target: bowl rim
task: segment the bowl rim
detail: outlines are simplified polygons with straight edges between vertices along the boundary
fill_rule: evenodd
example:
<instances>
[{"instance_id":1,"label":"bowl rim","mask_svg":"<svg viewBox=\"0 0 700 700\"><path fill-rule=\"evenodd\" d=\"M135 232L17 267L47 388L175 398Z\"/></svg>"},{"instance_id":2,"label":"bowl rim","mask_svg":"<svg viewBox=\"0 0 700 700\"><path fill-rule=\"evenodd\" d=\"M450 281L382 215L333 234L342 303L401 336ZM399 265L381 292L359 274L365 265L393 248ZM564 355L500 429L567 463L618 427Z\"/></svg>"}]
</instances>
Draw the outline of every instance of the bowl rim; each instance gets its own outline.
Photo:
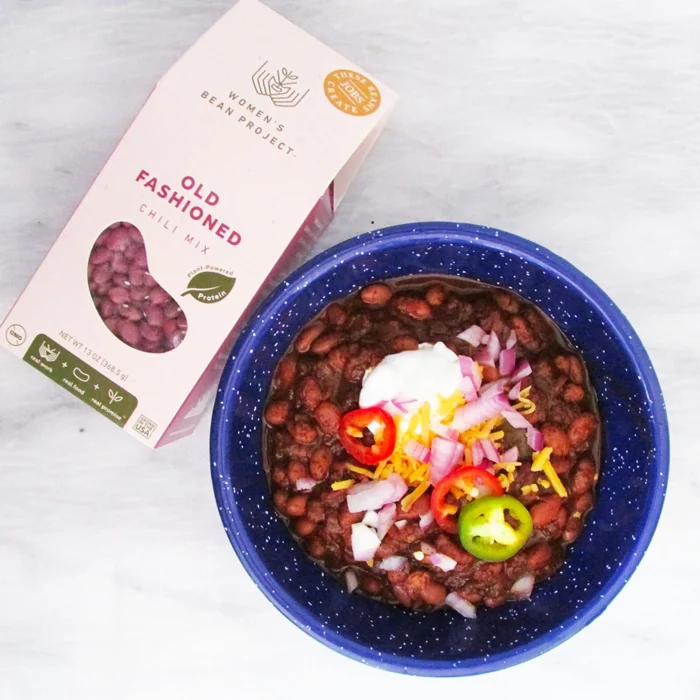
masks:
<instances>
[{"instance_id":1,"label":"bowl rim","mask_svg":"<svg viewBox=\"0 0 700 700\"><path fill-rule=\"evenodd\" d=\"M228 358L219 385L211 423L210 448L212 482L219 513L229 540L245 570L269 601L289 620L312 637L343 655L370 666L400 673L429 676L465 676L489 672L515 665L536 657L564 642L589 624L603 612L624 586L639 564L653 537L663 506L668 478L670 455L668 422L661 388L649 356L633 328L622 312L602 289L570 263L541 245L498 229L464 223L433 221L398 225L367 232L346 240L320 253L297 269L275 288L259 307L243 329ZM266 567L254 547L237 508L231 483L220 470L227 461L230 426L228 418L235 403L220 400L219 395L226 395L235 382L237 358L247 356L258 337L256 331L265 317L282 306L285 297L303 280L308 284L338 266L338 260L413 241L423 243L428 236L439 242L468 243L518 255L560 277L585 298L608 323L637 369L639 378L650 399L655 453L655 468L645 521L631 548L599 594L573 616L554 629L519 647L481 657L458 660L425 659L377 652L336 632L326 629L320 632L320 624L308 608L298 603L267 576Z\"/></svg>"}]
</instances>

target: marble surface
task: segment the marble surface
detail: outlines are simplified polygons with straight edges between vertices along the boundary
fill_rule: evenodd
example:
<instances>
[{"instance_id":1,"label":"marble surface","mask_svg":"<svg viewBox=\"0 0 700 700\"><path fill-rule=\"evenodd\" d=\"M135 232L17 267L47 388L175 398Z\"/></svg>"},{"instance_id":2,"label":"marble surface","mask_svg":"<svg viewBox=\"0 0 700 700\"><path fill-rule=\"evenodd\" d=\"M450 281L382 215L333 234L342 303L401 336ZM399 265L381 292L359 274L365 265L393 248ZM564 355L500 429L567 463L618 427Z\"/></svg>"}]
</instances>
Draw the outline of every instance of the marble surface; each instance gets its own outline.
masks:
<instances>
[{"instance_id":1,"label":"marble surface","mask_svg":"<svg viewBox=\"0 0 700 700\"><path fill-rule=\"evenodd\" d=\"M353 697L363 694L419 697L438 692L533 697L536 684L542 698L653 697L670 690L677 700L700 698L697 530L692 520L700 505L695 408L700 376L700 291L697 268L700 255L700 8L694 0L584 0L580 2L492 0L270 0L270 5L398 90L403 101L317 249L372 227L423 219L465 220L504 228L546 245L588 273L623 308L648 348L665 392L672 429L672 473L665 509L654 541L634 577L601 618L564 645L538 659L494 675L465 679L410 679L362 667L324 648L282 618L248 579L229 546L214 506L208 469L208 423L183 442L152 453L6 353L0 354L0 698L53 700L234 697L247 699ZM0 7L0 315L6 313L159 76L230 4L225 0L128 0L119 3L107 0L2 0Z\"/></svg>"}]
</instances>

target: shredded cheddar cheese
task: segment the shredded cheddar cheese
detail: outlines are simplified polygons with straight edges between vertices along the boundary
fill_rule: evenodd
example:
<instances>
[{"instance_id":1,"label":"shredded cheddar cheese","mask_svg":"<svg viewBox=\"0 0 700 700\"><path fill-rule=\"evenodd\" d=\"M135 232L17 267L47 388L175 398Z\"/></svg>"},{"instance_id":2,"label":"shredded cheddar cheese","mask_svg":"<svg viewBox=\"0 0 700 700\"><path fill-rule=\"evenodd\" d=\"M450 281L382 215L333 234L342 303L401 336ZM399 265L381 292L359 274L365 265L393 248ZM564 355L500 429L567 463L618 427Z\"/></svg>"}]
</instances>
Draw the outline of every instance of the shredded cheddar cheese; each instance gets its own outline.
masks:
<instances>
[{"instance_id":1,"label":"shredded cheddar cheese","mask_svg":"<svg viewBox=\"0 0 700 700\"><path fill-rule=\"evenodd\" d=\"M539 452L534 452L531 470L535 472L543 470L545 465L548 461L552 453L552 447L545 447Z\"/></svg>"},{"instance_id":2,"label":"shredded cheddar cheese","mask_svg":"<svg viewBox=\"0 0 700 700\"><path fill-rule=\"evenodd\" d=\"M335 491L342 490L346 489L350 487L355 483L353 479L348 479L346 480L338 481L331 483L331 489Z\"/></svg>"},{"instance_id":3,"label":"shredded cheddar cheese","mask_svg":"<svg viewBox=\"0 0 700 700\"><path fill-rule=\"evenodd\" d=\"M375 478L375 472L369 470L350 463L346 463L346 467L348 470L361 475L367 476L374 479Z\"/></svg>"},{"instance_id":4,"label":"shredded cheddar cheese","mask_svg":"<svg viewBox=\"0 0 700 700\"><path fill-rule=\"evenodd\" d=\"M430 485L430 482L427 478L410 493L401 500L402 511L407 512L415 502L421 496L426 492Z\"/></svg>"},{"instance_id":5,"label":"shredded cheddar cheese","mask_svg":"<svg viewBox=\"0 0 700 700\"><path fill-rule=\"evenodd\" d=\"M539 479L538 480L538 484L542 486L544 488L551 488L551 484L547 479L541 478Z\"/></svg>"},{"instance_id":6,"label":"shredded cheddar cheese","mask_svg":"<svg viewBox=\"0 0 700 700\"><path fill-rule=\"evenodd\" d=\"M551 483L553 490L562 498L567 498L567 492L558 475L549 461L547 461L544 466L544 472Z\"/></svg>"}]
</instances>

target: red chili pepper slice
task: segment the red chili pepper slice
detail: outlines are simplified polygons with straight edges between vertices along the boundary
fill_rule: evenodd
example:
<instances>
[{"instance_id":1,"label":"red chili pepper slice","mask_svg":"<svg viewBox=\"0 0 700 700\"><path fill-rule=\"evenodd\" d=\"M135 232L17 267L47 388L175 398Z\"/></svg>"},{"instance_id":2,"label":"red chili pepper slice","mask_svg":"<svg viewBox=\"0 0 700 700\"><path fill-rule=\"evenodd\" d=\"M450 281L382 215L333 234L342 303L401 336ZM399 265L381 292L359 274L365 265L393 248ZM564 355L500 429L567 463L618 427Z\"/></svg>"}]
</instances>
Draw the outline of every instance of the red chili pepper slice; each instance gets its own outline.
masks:
<instances>
[{"instance_id":1,"label":"red chili pepper slice","mask_svg":"<svg viewBox=\"0 0 700 700\"><path fill-rule=\"evenodd\" d=\"M456 502L457 496L468 495L475 487L479 492L478 497L489 496L499 496L503 494L503 488L497 478L485 470L475 467L462 467L449 474L434 487L431 497L431 509L438 525L445 531L452 534L457 534L458 530L457 523L458 504L448 502L447 496L451 494Z\"/></svg>"},{"instance_id":2,"label":"red chili pepper slice","mask_svg":"<svg viewBox=\"0 0 700 700\"><path fill-rule=\"evenodd\" d=\"M391 455L394 451L396 440L396 426L392 417L385 411L377 407L370 407L349 412L341 419L339 431L339 439L348 454L362 464L369 465L377 464Z\"/></svg>"}]
</instances>

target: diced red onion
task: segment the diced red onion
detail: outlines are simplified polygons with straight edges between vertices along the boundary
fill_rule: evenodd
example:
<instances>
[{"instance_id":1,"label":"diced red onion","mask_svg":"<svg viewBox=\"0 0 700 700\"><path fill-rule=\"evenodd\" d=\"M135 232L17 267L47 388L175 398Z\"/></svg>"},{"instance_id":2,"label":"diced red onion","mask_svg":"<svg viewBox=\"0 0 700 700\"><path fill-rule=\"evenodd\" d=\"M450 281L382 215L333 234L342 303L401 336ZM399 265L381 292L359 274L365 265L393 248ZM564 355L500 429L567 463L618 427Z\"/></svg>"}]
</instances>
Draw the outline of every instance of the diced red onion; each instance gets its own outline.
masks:
<instances>
[{"instance_id":1,"label":"diced red onion","mask_svg":"<svg viewBox=\"0 0 700 700\"><path fill-rule=\"evenodd\" d=\"M490 353L485 349L483 349L476 353L474 360L481 365L486 366L495 367L495 359L491 357Z\"/></svg>"},{"instance_id":2,"label":"diced red onion","mask_svg":"<svg viewBox=\"0 0 700 700\"><path fill-rule=\"evenodd\" d=\"M506 451L501 455L501 462L514 462L518 461L519 452L517 446L513 446Z\"/></svg>"},{"instance_id":3,"label":"diced red onion","mask_svg":"<svg viewBox=\"0 0 700 700\"><path fill-rule=\"evenodd\" d=\"M403 479L397 473L391 473L387 479L358 484L348 489L347 502L349 511L355 513L371 510L376 510L389 503L394 503L402 498L409 489Z\"/></svg>"},{"instance_id":4,"label":"diced red onion","mask_svg":"<svg viewBox=\"0 0 700 700\"><path fill-rule=\"evenodd\" d=\"M379 568L386 571L398 571L405 567L407 562L407 558L402 556L398 556L394 555L396 556L391 556L385 559L380 563Z\"/></svg>"},{"instance_id":5,"label":"diced red onion","mask_svg":"<svg viewBox=\"0 0 700 700\"><path fill-rule=\"evenodd\" d=\"M365 514L361 522L366 525L377 530L379 517L377 512L373 510L368 510Z\"/></svg>"},{"instance_id":6,"label":"diced red onion","mask_svg":"<svg viewBox=\"0 0 700 700\"><path fill-rule=\"evenodd\" d=\"M499 378L499 379L482 386L480 390L480 395L483 397L489 396L495 394L504 394L509 382L509 378Z\"/></svg>"},{"instance_id":7,"label":"diced red onion","mask_svg":"<svg viewBox=\"0 0 700 700\"><path fill-rule=\"evenodd\" d=\"M353 569L349 568L345 570L344 575L347 590L350 594L357 588L359 584L357 576Z\"/></svg>"},{"instance_id":8,"label":"diced red onion","mask_svg":"<svg viewBox=\"0 0 700 700\"><path fill-rule=\"evenodd\" d=\"M437 567L446 572L450 571L455 568L457 564L456 560L455 560L448 556L438 553L436 553L429 556L430 563Z\"/></svg>"},{"instance_id":9,"label":"diced red onion","mask_svg":"<svg viewBox=\"0 0 700 700\"><path fill-rule=\"evenodd\" d=\"M500 458L497 450L492 440L488 439L482 439L478 441L483 450L485 457L492 462L496 463L500 461Z\"/></svg>"},{"instance_id":10,"label":"diced red onion","mask_svg":"<svg viewBox=\"0 0 700 700\"><path fill-rule=\"evenodd\" d=\"M472 619L476 619L477 613L475 606L471 603L460 596L455 592L451 592L446 597L445 602L447 605L466 618Z\"/></svg>"},{"instance_id":11,"label":"diced red onion","mask_svg":"<svg viewBox=\"0 0 700 700\"><path fill-rule=\"evenodd\" d=\"M514 330L511 330L507 339L506 343L506 347L507 349L514 348L517 342L517 338L516 334Z\"/></svg>"},{"instance_id":12,"label":"diced red onion","mask_svg":"<svg viewBox=\"0 0 700 700\"><path fill-rule=\"evenodd\" d=\"M477 325L471 325L469 328L457 335L458 338L464 340L474 347L476 347L485 341L486 335L481 327Z\"/></svg>"},{"instance_id":13,"label":"diced red onion","mask_svg":"<svg viewBox=\"0 0 700 700\"><path fill-rule=\"evenodd\" d=\"M508 394L508 398L514 401L519 400L520 396L522 382L518 381L511 389Z\"/></svg>"},{"instance_id":14,"label":"diced red onion","mask_svg":"<svg viewBox=\"0 0 700 700\"><path fill-rule=\"evenodd\" d=\"M451 427L460 432L462 432L500 414L502 411L510 409L510 405L504 394L491 394L481 397L475 401L459 408L456 412Z\"/></svg>"},{"instance_id":15,"label":"diced red onion","mask_svg":"<svg viewBox=\"0 0 700 700\"><path fill-rule=\"evenodd\" d=\"M421 550L424 554L429 556L435 554L437 550L431 545L429 543L425 542L421 542L420 547Z\"/></svg>"},{"instance_id":16,"label":"diced red onion","mask_svg":"<svg viewBox=\"0 0 700 700\"><path fill-rule=\"evenodd\" d=\"M408 456L416 459L421 462L426 463L430 462L430 449L422 445L412 438L405 446L404 451Z\"/></svg>"},{"instance_id":17,"label":"diced red onion","mask_svg":"<svg viewBox=\"0 0 700 700\"><path fill-rule=\"evenodd\" d=\"M378 514L377 533L380 540L382 540L391 528L395 520L397 509L395 502L382 507Z\"/></svg>"},{"instance_id":18,"label":"diced red onion","mask_svg":"<svg viewBox=\"0 0 700 700\"><path fill-rule=\"evenodd\" d=\"M460 355L459 357L460 369L463 377L468 377L472 382L475 388L478 390L482 381L481 375L474 360L468 356Z\"/></svg>"},{"instance_id":19,"label":"diced red onion","mask_svg":"<svg viewBox=\"0 0 700 700\"><path fill-rule=\"evenodd\" d=\"M300 492L311 492L317 483L315 480L308 478L300 478L295 483L295 489Z\"/></svg>"},{"instance_id":20,"label":"diced red onion","mask_svg":"<svg viewBox=\"0 0 700 700\"><path fill-rule=\"evenodd\" d=\"M430 426L432 431L437 435L451 441L456 441L459 435L457 431L437 421L433 421Z\"/></svg>"},{"instance_id":21,"label":"diced red onion","mask_svg":"<svg viewBox=\"0 0 700 700\"><path fill-rule=\"evenodd\" d=\"M510 349L505 349L500 352L499 361L499 371L502 376L508 376L514 371L516 359L516 353L514 348L508 348Z\"/></svg>"},{"instance_id":22,"label":"diced red onion","mask_svg":"<svg viewBox=\"0 0 700 700\"><path fill-rule=\"evenodd\" d=\"M519 599L528 599L531 595L535 580L533 574L528 574L516 580L511 588L511 592Z\"/></svg>"},{"instance_id":23,"label":"diced red onion","mask_svg":"<svg viewBox=\"0 0 700 700\"><path fill-rule=\"evenodd\" d=\"M514 371L511 376L511 381L516 381L524 378L532 373L532 369L527 359L522 359L517 365Z\"/></svg>"},{"instance_id":24,"label":"diced red onion","mask_svg":"<svg viewBox=\"0 0 700 700\"><path fill-rule=\"evenodd\" d=\"M452 471L462 458L464 453L464 445L455 441L451 441L440 437L433 438L431 446L430 467L430 480L433 485L437 484L441 480Z\"/></svg>"},{"instance_id":25,"label":"diced red onion","mask_svg":"<svg viewBox=\"0 0 700 700\"><path fill-rule=\"evenodd\" d=\"M406 526L408 521L404 519L395 522L394 524L397 529L402 529Z\"/></svg>"},{"instance_id":26,"label":"diced red onion","mask_svg":"<svg viewBox=\"0 0 700 700\"><path fill-rule=\"evenodd\" d=\"M472 460L472 465L479 465L483 462L485 458L485 454L479 440L476 440L473 444L471 448Z\"/></svg>"},{"instance_id":27,"label":"diced red onion","mask_svg":"<svg viewBox=\"0 0 700 700\"><path fill-rule=\"evenodd\" d=\"M376 407L382 409L386 406L387 403L390 403L386 400L382 400L376 404Z\"/></svg>"},{"instance_id":28,"label":"diced red onion","mask_svg":"<svg viewBox=\"0 0 700 700\"><path fill-rule=\"evenodd\" d=\"M428 510L428 512L420 516L419 521L420 528L424 531L427 530L434 521L434 517L432 512Z\"/></svg>"},{"instance_id":29,"label":"diced red onion","mask_svg":"<svg viewBox=\"0 0 700 700\"><path fill-rule=\"evenodd\" d=\"M379 538L374 530L368 526L362 523L354 523L352 527L351 542L353 554L353 558L357 561L365 562L373 558L381 543Z\"/></svg>"},{"instance_id":30,"label":"diced red onion","mask_svg":"<svg viewBox=\"0 0 700 700\"><path fill-rule=\"evenodd\" d=\"M543 435L539 430L531 426L527 432L527 440L528 444L533 450L538 452L542 450L544 446Z\"/></svg>"},{"instance_id":31,"label":"diced red onion","mask_svg":"<svg viewBox=\"0 0 700 700\"><path fill-rule=\"evenodd\" d=\"M459 388L462 392L467 402L475 401L478 397L477 389L470 377L465 376L460 380Z\"/></svg>"},{"instance_id":32,"label":"diced red onion","mask_svg":"<svg viewBox=\"0 0 700 700\"><path fill-rule=\"evenodd\" d=\"M500 341L497 335L494 331L491 331L488 340L486 347L487 352L495 364L498 359L501 351L501 346Z\"/></svg>"}]
</instances>

